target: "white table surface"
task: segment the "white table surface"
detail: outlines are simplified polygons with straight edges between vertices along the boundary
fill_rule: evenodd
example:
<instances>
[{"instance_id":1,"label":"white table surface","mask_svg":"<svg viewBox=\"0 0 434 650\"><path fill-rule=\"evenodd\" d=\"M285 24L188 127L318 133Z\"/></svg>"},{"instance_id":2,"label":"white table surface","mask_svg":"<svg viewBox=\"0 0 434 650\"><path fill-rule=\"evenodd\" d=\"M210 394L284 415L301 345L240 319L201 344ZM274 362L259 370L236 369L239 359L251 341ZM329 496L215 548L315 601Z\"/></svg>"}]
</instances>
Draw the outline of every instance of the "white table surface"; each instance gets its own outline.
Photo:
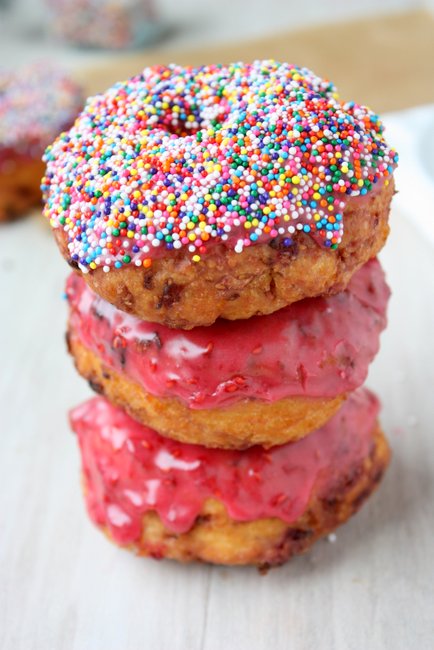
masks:
<instances>
[{"instance_id":1,"label":"white table surface","mask_svg":"<svg viewBox=\"0 0 434 650\"><path fill-rule=\"evenodd\" d=\"M400 209L398 201L391 218L392 234L382 257L393 293L389 314L390 325L382 338L382 349L372 368L369 384L379 392L384 404L382 420L394 452L392 465L378 493L351 522L338 531L336 542L320 541L310 553L262 577L253 569L233 569L139 559L111 545L87 520L80 493L78 451L66 420L66 410L91 394L84 381L77 376L63 346L66 310L62 295L67 268L57 251L48 228L39 215L0 229L0 650L318 650L431 650L434 646L434 344L434 250Z\"/></svg>"}]
</instances>

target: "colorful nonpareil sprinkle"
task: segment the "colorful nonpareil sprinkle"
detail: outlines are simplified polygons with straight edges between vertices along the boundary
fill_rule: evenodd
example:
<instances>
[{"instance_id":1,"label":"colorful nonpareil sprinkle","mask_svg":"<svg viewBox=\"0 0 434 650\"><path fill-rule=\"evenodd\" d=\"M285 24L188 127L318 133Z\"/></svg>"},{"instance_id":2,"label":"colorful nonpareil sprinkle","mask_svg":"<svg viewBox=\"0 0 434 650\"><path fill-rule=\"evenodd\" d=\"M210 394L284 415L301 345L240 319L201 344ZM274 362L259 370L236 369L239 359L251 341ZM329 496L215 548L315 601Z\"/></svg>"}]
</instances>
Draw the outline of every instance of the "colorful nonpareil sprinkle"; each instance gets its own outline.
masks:
<instances>
[{"instance_id":1,"label":"colorful nonpareil sprinkle","mask_svg":"<svg viewBox=\"0 0 434 650\"><path fill-rule=\"evenodd\" d=\"M12 70L0 69L0 150L9 149L40 158L48 145L64 128L69 128L82 107L84 98L81 88L63 71L43 61Z\"/></svg>"},{"instance_id":2,"label":"colorful nonpareil sprinkle","mask_svg":"<svg viewBox=\"0 0 434 650\"><path fill-rule=\"evenodd\" d=\"M343 237L343 213L347 197L366 195L379 181L387 182L397 163L397 155L385 142L380 118L363 106L339 101L334 86L304 68L268 61L257 61L252 64L212 65L199 68L185 68L175 65L146 68L142 74L111 88L105 94L91 98L73 128L60 136L46 152L47 172L42 185L46 203L45 212L53 227L65 230L70 256L83 272L101 267L106 271L126 265L150 266L153 259L183 248L194 262L198 262L214 242L221 242L235 251L276 238L289 247L297 230L310 234L320 245L335 249Z\"/></svg>"}]
</instances>

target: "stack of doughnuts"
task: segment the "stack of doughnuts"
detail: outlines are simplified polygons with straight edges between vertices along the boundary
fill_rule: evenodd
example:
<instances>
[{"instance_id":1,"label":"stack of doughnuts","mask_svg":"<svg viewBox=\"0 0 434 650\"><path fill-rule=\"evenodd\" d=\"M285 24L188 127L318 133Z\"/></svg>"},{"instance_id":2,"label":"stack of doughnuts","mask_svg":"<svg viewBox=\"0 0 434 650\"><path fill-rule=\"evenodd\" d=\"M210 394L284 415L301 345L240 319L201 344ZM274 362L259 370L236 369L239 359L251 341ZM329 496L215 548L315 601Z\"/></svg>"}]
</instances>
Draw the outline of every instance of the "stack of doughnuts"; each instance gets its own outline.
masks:
<instances>
[{"instance_id":1,"label":"stack of doughnuts","mask_svg":"<svg viewBox=\"0 0 434 650\"><path fill-rule=\"evenodd\" d=\"M213 65L199 68L153 67L89 100L72 129L58 138L45 154L47 169L42 183L46 211L61 251L73 269L65 287L69 306L67 341L77 369L99 396L72 410L70 418L81 449L85 498L91 519L114 541L142 555L228 564L276 565L303 551L355 513L378 484L389 461L389 448L378 422L379 400L362 386L384 330L389 290L376 256L386 241L397 154L386 144L380 119L364 106L340 101L333 85L304 68L267 60L251 64Z\"/></svg>"},{"instance_id":2,"label":"stack of doughnuts","mask_svg":"<svg viewBox=\"0 0 434 650\"><path fill-rule=\"evenodd\" d=\"M39 62L20 67L13 71L0 68L0 222L8 221L21 216L41 203L40 180L46 168L41 159L47 145L64 129L71 126L83 103L82 90L65 72L50 64Z\"/></svg>"}]
</instances>

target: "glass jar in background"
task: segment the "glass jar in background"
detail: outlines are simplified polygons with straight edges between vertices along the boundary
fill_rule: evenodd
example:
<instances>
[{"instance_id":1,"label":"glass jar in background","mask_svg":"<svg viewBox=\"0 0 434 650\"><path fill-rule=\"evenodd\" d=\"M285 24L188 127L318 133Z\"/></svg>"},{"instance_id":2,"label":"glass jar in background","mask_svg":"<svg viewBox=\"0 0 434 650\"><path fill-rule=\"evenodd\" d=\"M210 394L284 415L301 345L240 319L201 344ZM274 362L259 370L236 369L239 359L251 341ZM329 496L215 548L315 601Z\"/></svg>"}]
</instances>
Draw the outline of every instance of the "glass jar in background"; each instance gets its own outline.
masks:
<instances>
[{"instance_id":1,"label":"glass jar in background","mask_svg":"<svg viewBox=\"0 0 434 650\"><path fill-rule=\"evenodd\" d=\"M154 0L46 0L51 16L47 26L62 40L77 46L84 47L111 49L127 49L142 46L155 41L162 33L162 27L157 17Z\"/></svg>"}]
</instances>

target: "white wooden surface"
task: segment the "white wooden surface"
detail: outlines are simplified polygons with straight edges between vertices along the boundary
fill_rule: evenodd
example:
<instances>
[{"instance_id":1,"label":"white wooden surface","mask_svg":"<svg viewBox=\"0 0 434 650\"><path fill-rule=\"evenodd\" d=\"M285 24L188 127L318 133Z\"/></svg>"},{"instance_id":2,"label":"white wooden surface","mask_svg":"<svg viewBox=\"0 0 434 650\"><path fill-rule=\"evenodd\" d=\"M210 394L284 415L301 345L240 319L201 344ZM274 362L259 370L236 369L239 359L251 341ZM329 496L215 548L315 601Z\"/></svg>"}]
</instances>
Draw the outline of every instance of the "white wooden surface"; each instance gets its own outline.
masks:
<instances>
[{"instance_id":1,"label":"white wooden surface","mask_svg":"<svg viewBox=\"0 0 434 650\"><path fill-rule=\"evenodd\" d=\"M308 555L262 577L253 569L230 569L138 559L110 545L86 519L79 486L79 460L74 438L67 427L66 410L91 393L74 371L63 344L66 312L62 294L67 268L56 249L48 229L39 216L0 229L0 649L5 650L313 650L426 650L434 648L434 342L434 251L396 208L392 217L393 232L382 257L393 291L389 326L369 381L385 402L382 420L394 452L393 463L379 492L354 520L338 531L336 542L322 541Z\"/></svg>"}]
</instances>

